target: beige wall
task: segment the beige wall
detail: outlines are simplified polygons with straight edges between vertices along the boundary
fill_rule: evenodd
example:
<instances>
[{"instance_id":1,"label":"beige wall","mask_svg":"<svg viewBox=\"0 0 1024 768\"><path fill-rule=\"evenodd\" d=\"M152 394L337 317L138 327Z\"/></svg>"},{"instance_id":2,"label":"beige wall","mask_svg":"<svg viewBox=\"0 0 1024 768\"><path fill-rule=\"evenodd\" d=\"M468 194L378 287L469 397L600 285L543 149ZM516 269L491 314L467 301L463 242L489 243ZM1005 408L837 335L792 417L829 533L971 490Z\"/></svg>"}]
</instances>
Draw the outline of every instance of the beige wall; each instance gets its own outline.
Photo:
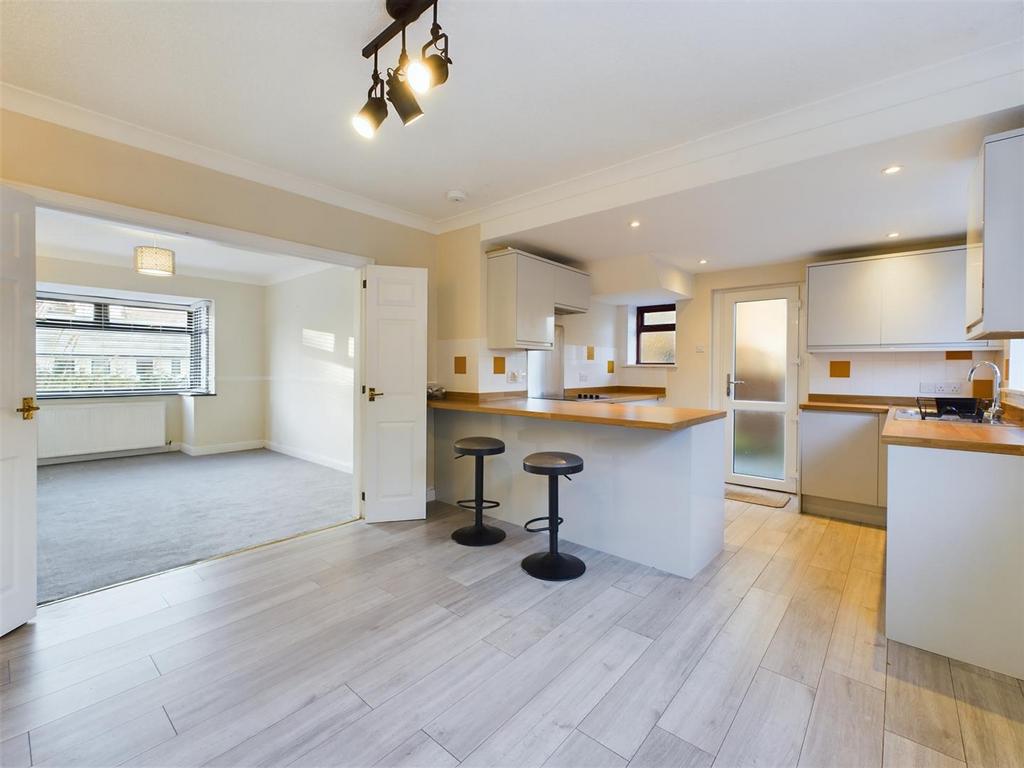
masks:
<instances>
[{"instance_id":1,"label":"beige wall","mask_svg":"<svg viewBox=\"0 0 1024 768\"><path fill-rule=\"evenodd\" d=\"M167 404L167 439L200 448L263 441L265 432L264 329L264 288L260 286L181 275L159 278L137 274L127 266L128 256L125 268L80 261L50 258L42 250L37 257L37 280L44 282L206 299L214 301L216 388L216 397L193 397L171 396L162 398Z\"/></svg>"},{"instance_id":2,"label":"beige wall","mask_svg":"<svg viewBox=\"0 0 1024 768\"><path fill-rule=\"evenodd\" d=\"M428 339L431 344L437 339L438 305L436 290L436 236L431 234L219 172L5 110L0 110L0 178L7 180L338 251L374 259L378 264L425 267L430 269ZM428 376L433 377L433 355L428 355Z\"/></svg>"},{"instance_id":3,"label":"beige wall","mask_svg":"<svg viewBox=\"0 0 1024 768\"><path fill-rule=\"evenodd\" d=\"M473 339L486 336L484 313L484 303L486 279L485 262L481 247L479 226L471 226L437 236L437 289L436 296L439 306L438 339L444 340L459 339Z\"/></svg>"},{"instance_id":4,"label":"beige wall","mask_svg":"<svg viewBox=\"0 0 1024 768\"><path fill-rule=\"evenodd\" d=\"M348 343L356 337L358 304L357 295L358 271L336 266L327 270L272 285L266 288L267 440L271 449L346 471L352 472L354 423L354 357Z\"/></svg>"}]
</instances>

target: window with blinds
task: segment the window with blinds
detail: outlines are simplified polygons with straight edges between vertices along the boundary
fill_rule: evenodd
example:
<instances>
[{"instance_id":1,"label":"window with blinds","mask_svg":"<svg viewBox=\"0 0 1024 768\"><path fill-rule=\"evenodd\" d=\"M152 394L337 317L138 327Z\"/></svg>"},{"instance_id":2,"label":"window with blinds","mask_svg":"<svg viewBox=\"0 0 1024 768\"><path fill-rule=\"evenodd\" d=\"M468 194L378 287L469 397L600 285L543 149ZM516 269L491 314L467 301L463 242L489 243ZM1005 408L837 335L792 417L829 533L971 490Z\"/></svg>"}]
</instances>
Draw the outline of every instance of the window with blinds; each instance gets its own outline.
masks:
<instances>
[{"instance_id":1,"label":"window with blinds","mask_svg":"<svg viewBox=\"0 0 1024 768\"><path fill-rule=\"evenodd\" d=\"M36 300L36 362L37 396L41 398L157 394L211 394L213 389L212 302L204 301L183 305L39 293Z\"/></svg>"}]
</instances>

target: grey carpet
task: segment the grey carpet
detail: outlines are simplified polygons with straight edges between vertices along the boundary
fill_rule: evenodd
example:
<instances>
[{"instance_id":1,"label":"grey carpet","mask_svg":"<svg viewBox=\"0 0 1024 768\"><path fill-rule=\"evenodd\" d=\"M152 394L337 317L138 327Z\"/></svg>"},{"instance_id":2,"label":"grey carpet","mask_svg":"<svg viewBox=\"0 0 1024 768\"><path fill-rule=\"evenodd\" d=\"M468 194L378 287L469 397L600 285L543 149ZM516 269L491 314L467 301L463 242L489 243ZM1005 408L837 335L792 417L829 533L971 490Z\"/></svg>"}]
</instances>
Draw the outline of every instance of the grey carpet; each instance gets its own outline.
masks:
<instances>
[{"instance_id":1,"label":"grey carpet","mask_svg":"<svg viewBox=\"0 0 1024 768\"><path fill-rule=\"evenodd\" d=\"M350 474L266 450L256 450L197 457L177 452L45 466L38 470L38 581L40 602L61 598L328 525L353 518Z\"/></svg>"}]
</instances>

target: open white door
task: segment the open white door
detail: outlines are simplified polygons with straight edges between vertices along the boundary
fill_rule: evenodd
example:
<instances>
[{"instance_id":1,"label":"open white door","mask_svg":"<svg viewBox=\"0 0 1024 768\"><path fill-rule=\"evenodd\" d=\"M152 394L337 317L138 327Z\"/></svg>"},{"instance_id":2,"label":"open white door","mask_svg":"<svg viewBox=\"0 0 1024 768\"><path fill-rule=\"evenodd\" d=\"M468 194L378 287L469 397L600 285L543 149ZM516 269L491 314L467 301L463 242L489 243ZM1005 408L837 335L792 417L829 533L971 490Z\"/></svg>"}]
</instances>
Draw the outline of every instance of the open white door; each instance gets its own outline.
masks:
<instances>
[{"instance_id":1,"label":"open white door","mask_svg":"<svg viewBox=\"0 0 1024 768\"><path fill-rule=\"evenodd\" d=\"M362 475L365 497L363 511L365 519L371 522L422 519L426 517L426 390L427 366L427 269L418 268L370 266L364 268L364 339L362 411Z\"/></svg>"},{"instance_id":2,"label":"open white door","mask_svg":"<svg viewBox=\"0 0 1024 768\"><path fill-rule=\"evenodd\" d=\"M0 187L0 636L32 619L36 612L36 500L37 422L33 419L35 403L35 205L32 199L7 187Z\"/></svg>"}]
</instances>

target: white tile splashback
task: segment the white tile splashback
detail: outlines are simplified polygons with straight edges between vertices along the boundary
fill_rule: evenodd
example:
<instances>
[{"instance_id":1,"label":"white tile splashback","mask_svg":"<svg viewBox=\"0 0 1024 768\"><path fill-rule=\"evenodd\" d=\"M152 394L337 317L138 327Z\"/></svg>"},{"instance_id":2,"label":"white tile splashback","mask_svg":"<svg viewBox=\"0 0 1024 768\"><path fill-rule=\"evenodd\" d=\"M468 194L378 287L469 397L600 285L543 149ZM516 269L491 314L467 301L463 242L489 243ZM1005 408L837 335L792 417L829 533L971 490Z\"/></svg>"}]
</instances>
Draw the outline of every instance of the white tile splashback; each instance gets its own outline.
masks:
<instances>
[{"instance_id":1,"label":"white tile splashback","mask_svg":"<svg viewBox=\"0 0 1024 768\"><path fill-rule=\"evenodd\" d=\"M587 360L587 345L566 344L564 351L564 385L566 389L575 388L598 387L612 386L618 383L616 373L608 373L607 369L608 361L616 361L615 349L611 347L594 346L594 360Z\"/></svg>"},{"instance_id":2,"label":"white tile splashback","mask_svg":"<svg viewBox=\"0 0 1024 768\"><path fill-rule=\"evenodd\" d=\"M451 391L462 392L497 392L526 390L527 353L522 350L489 350L486 338L473 339L439 340L437 346L437 383ZM505 356L506 374L493 374L493 356ZM454 357L467 357L465 374L454 374ZM509 372L523 373L520 380L508 382Z\"/></svg>"},{"instance_id":3,"label":"white tile splashback","mask_svg":"<svg viewBox=\"0 0 1024 768\"><path fill-rule=\"evenodd\" d=\"M922 384L953 382L960 383L962 396L970 396L971 388L967 381L968 372L974 363L982 359L998 363L1001 355L998 351L973 352L973 360L945 360L945 352L876 352L854 353L816 353L807 355L809 370L809 392L816 394L838 394L913 397L924 394L921 390ZM850 360L850 378L833 378L828 374L831 360ZM978 378L992 378L991 371L986 369L978 372Z\"/></svg>"}]
</instances>

